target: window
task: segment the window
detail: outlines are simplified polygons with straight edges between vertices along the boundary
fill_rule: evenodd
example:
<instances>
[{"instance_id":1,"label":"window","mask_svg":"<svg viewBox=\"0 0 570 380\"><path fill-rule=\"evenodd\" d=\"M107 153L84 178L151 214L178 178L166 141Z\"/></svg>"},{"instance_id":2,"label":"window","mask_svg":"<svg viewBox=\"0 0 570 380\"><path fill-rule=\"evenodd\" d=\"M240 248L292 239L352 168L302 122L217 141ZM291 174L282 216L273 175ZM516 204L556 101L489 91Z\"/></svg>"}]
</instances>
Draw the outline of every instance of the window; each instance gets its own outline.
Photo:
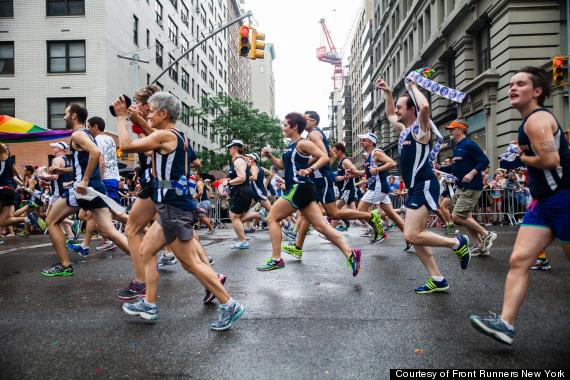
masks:
<instances>
[{"instance_id":1,"label":"window","mask_svg":"<svg viewBox=\"0 0 570 380\"><path fill-rule=\"evenodd\" d=\"M189 93L189 76L188 72L184 69L182 69L181 80L181 85L183 89L184 90Z\"/></svg>"},{"instance_id":2,"label":"window","mask_svg":"<svg viewBox=\"0 0 570 380\"><path fill-rule=\"evenodd\" d=\"M181 3L181 19L183 23L187 26L189 25L188 14L189 16L189 11L185 4L183 3Z\"/></svg>"},{"instance_id":3,"label":"window","mask_svg":"<svg viewBox=\"0 0 570 380\"><path fill-rule=\"evenodd\" d=\"M48 73L61 73L84 72L86 71L85 41L47 41L48 51Z\"/></svg>"},{"instance_id":4,"label":"window","mask_svg":"<svg viewBox=\"0 0 570 380\"><path fill-rule=\"evenodd\" d=\"M178 5L178 0L170 0L170 1L174 7L176 10Z\"/></svg>"},{"instance_id":5,"label":"window","mask_svg":"<svg viewBox=\"0 0 570 380\"><path fill-rule=\"evenodd\" d=\"M490 44L490 25L487 23L479 32L477 35L477 45L478 53L477 51L478 63L478 74L482 73L491 67L491 60L490 51L491 53Z\"/></svg>"},{"instance_id":6,"label":"window","mask_svg":"<svg viewBox=\"0 0 570 380\"><path fill-rule=\"evenodd\" d=\"M138 28L139 20L137 16L133 16L133 41L136 46L138 46Z\"/></svg>"},{"instance_id":7,"label":"window","mask_svg":"<svg viewBox=\"0 0 570 380\"><path fill-rule=\"evenodd\" d=\"M208 49L209 52L208 57L211 63L214 64L214 53L212 48L210 46Z\"/></svg>"},{"instance_id":8,"label":"window","mask_svg":"<svg viewBox=\"0 0 570 380\"><path fill-rule=\"evenodd\" d=\"M156 60L157 65L162 68L163 66L163 58L162 60L163 52L163 45L157 40L155 40Z\"/></svg>"},{"instance_id":9,"label":"window","mask_svg":"<svg viewBox=\"0 0 570 380\"><path fill-rule=\"evenodd\" d=\"M192 78L191 83L192 87L191 90L191 94L194 99L195 97L195 80L196 79Z\"/></svg>"},{"instance_id":10,"label":"window","mask_svg":"<svg viewBox=\"0 0 570 380\"><path fill-rule=\"evenodd\" d=\"M423 19L420 17L418 21L418 34L419 40L418 49L420 52L423 46L424 36L424 28Z\"/></svg>"},{"instance_id":11,"label":"window","mask_svg":"<svg viewBox=\"0 0 570 380\"><path fill-rule=\"evenodd\" d=\"M46 8L47 16L68 16L85 15L85 0L47 0Z\"/></svg>"},{"instance_id":12,"label":"window","mask_svg":"<svg viewBox=\"0 0 570 380\"><path fill-rule=\"evenodd\" d=\"M205 61L202 61L201 72L201 76L205 83L206 81L207 83L207 68L204 62Z\"/></svg>"},{"instance_id":13,"label":"window","mask_svg":"<svg viewBox=\"0 0 570 380\"><path fill-rule=\"evenodd\" d=\"M207 50L206 49L206 45L207 45L206 43L202 43L201 45L201 49L202 49L205 54ZM204 40L205 36L204 33L200 32L200 40Z\"/></svg>"},{"instance_id":14,"label":"window","mask_svg":"<svg viewBox=\"0 0 570 380\"><path fill-rule=\"evenodd\" d=\"M425 11L424 17L425 23L425 41L428 41L431 35L431 11L429 6L428 6Z\"/></svg>"},{"instance_id":15,"label":"window","mask_svg":"<svg viewBox=\"0 0 570 380\"><path fill-rule=\"evenodd\" d=\"M169 69L169 75L174 81L178 83L178 63L177 63ZM175 58L171 55L169 55L169 65L173 63L175 60Z\"/></svg>"},{"instance_id":16,"label":"window","mask_svg":"<svg viewBox=\"0 0 570 380\"><path fill-rule=\"evenodd\" d=\"M65 110L70 104L75 103L85 106L86 104L86 98L47 98L48 110L48 129L66 129L66 124L63 118L65 114Z\"/></svg>"},{"instance_id":17,"label":"window","mask_svg":"<svg viewBox=\"0 0 570 380\"><path fill-rule=\"evenodd\" d=\"M210 71L209 78L209 85L212 90L215 91L214 77L212 73Z\"/></svg>"},{"instance_id":18,"label":"window","mask_svg":"<svg viewBox=\"0 0 570 380\"><path fill-rule=\"evenodd\" d=\"M181 37L181 48L183 54L189 50L189 43L187 39L182 34Z\"/></svg>"},{"instance_id":19,"label":"window","mask_svg":"<svg viewBox=\"0 0 570 380\"><path fill-rule=\"evenodd\" d=\"M150 46L150 30L148 29L146 29L146 45L148 49Z\"/></svg>"},{"instance_id":20,"label":"window","mask_svg":"<svg viewBox=\"0 0 570 380\"><path fill-rule=\"evenodd\" d=\"M202 117L201 129L200 127L200 132L202 135L207 137L208 122L207 119L203 118ZM200 149L200 145L198 145L198 150Z\"/></svg>"},{"instance_id":21,"label":"window","mask_svg":"<svg viewBox=\"0 0 570 380\"><path fill-rule=\"evenodd\" d=\"M14 17L13 12L13 0L0 0L0 17Z\"/></svg>"},{"instance_id":22,"label":"window","mask_svg":"<svg viewBox=\"0 0 570 380\"><path fill-rule=\"evenodd\" d=\"M161 3L157 0L155 4L155 20L158 25L162 27L163 15L163 7Z\"/></svg>"},{"instance_id":23,"label":"window","mask_svg":"<svg viewBox=\"0 0 570 380\"><path fill-rule=\"evenodd\" d=\"M186 125L190 125L190 109L188 105L183 102L182 101L181 117L181 121Z\"/></svg>"},{"instance_id":24,"label":"window","mask_svg":"<svg viewBox=\"0 0 570 380\"><path fill-rule=\"evenodd\" d=\"M169 30L169 38L177 47L178 43L178 28L177 26L171 18L169 16L168 32Z\"/></svg>"},{"instance_id":25,"label":"window","mask_svg":"<svg viewBox=\"0 0 570 380\"><path fill-rule=\"evenodd\" d=\"M0 75L5 75L14 74L14 42L10 42L2 41L0 44Z\"/></svg>"},{"instance_id":26,"label":"window","mask_svg":"<svg viewBox=\"0 0 570 380\"><path fill-rule=\"evenodd\" d=\"M455 59L454 55L451 55L448 60L447 63L447 86L451 88L455 88L456 86L455 73Z\"/></svg>"},{"instance_id":27,"label":"window","mask_svg":"<svg viewBox=\"0 0 570 380\"><path fill-rule=\"evenodd\" d=\"M13 117L15 117L15 99L0 99L0 115L7 115Z\"/></svg>"},{"instance_id":28,"label":"window","mask_svg":"<svg viewBox=\"0 0 570 380\"><path fill-rule=\"evenodd\" d=\"M200 11L199 13L201 18L202 24L205 28L206 26L206 12L204 7L202 6L204 5L200 5Z\"/></svg>"}]
</instances>

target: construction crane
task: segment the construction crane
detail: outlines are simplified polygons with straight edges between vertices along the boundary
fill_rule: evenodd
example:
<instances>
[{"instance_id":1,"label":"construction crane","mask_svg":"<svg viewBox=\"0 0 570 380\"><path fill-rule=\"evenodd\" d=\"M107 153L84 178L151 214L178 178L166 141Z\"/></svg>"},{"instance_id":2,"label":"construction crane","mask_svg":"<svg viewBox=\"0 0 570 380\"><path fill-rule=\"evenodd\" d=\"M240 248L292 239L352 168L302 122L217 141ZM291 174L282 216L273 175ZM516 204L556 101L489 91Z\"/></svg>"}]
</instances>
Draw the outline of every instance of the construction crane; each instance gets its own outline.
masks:
<instances>
[{"instance_id":1,"label":"construction crane","mask_svg":"<svg viewBox=\"0 0 570 380\"><path fill-rule=\"evenodd\" d=\"M342 59L338 53L335 46L330 33L325 23L325 19L324 18L319 21L322 27L321 42L321 46L317 48L316 55L318 60L324 62L334 65L333 79L334 89L337 90L342 89L344 85L344 77L342 63Z\"/></svg>"}]
</instances>

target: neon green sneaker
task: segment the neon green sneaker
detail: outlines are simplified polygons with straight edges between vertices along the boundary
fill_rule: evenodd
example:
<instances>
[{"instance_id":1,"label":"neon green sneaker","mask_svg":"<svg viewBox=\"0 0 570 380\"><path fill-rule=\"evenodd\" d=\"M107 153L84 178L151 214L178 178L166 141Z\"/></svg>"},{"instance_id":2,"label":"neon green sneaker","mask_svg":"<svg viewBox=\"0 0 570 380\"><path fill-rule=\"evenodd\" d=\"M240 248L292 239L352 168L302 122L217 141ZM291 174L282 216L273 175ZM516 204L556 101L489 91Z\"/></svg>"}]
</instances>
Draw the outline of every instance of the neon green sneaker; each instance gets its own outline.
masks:
<instances>
[{"instance_id":1,"label":"neon green sneaker","mask_svg":"<svg viewBox=\"0 0 570 380\"><path fill-rule=\"evenodd\" d=\"M297 248L294 242L288 242L290 243L285 243L281 245L281 250L293 256L297 259L300 260L302 259L303 249L301 248Z\"/></svg>"},{"instance_id":2,"label":"neon green sneaker","mask_svg":"<svg viewBox=\"0 0 570 380\"><path fill-rule=\"evenodd\" d=\"M42 233L46 231L47 227L47 224L42 218L38 217L38 226L40 229Z\"/></svg>"},{"instance_id":3,"label":"neon green sneaker","mask_svg":"<svg viewBox=\"0 0 570 380\"><path fill-rule=\"evenodd\" d=\"M375 209L371 211L371 219L369 223L373 228L374 230L372 242L372 244L379 242L384 240L384 235L385 237L382 220L379 212L378 209Z\"/></svg>"}]
</instances>

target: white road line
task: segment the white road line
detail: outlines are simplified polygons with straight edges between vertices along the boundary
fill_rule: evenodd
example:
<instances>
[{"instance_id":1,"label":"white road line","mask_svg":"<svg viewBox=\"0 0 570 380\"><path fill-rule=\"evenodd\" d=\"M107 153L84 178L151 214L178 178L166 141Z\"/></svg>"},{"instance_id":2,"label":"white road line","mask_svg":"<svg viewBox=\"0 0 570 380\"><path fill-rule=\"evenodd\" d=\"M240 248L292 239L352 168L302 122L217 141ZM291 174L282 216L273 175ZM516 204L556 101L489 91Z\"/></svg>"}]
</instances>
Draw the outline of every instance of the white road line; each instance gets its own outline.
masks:
<instances>
[{"instance_id":1,"label":"white road line","mask_svg":"<svg viewBox=\"0 0 570 380\"><path fill-rule=\"evenodd\" d=\"M40 248L52 246L52 243L42 243L44 244L40 244L22 247L17 247L5 250L0 251L0 255L17 251L29 250L30 249Z\"/></svg>"}]
</instances>

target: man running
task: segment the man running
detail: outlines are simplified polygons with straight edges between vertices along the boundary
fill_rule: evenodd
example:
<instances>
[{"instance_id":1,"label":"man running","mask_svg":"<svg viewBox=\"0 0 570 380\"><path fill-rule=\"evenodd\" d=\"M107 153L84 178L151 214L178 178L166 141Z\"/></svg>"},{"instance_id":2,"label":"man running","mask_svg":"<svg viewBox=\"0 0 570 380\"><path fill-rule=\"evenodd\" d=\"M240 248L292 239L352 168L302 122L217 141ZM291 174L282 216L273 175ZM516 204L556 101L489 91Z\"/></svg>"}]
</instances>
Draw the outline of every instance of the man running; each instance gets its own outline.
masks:
<instances>
[{"instance_id":1,"label":"man running","mask_svg":"<svg viewBox=\"0 0 570 380\"><path fill-rule=\"evenodd\" d=\"M66 250L65 236L62 229L57 226L67 217L82 209L91 211L93 218L99 229L99 233L115 242L124 252L129 253L126 238L113 227L111 212L101 198L97 197L91 200L79 199L75 195L82 195L87 193L87 188L90 187L105 195L106 189L101 180L98 163L100 152L93 137L85 128L85 124L88 114L85 108L77 104L71 104L66 108L64 118L67 128L72 128L74 132L71 136L72 168L51 167L50 172L56 174L63 174L73 172L74 185L64 195L55 202L47 219L48 230L51 241L59 258L59 262L41 271L42 274L49 277L60 276L73 276L73 269Z\"/></svg>"},{"instance_id":2,"label":"man running","mask_svg":"<svg viewBox=\"0 0 570 380\"><path fill-rule=\"evenodd\" d=\"M315 201L321 204L327 216L333 219L357 219L364 220L370 223L374 229L374 236L371 243L377 243L382 239L383 233L383 228L381 219L378 210L373 210L370 212L359 211L350 209L343 209L339 210L336 203L336 197L334 193L334 180L330 164L330 159L333 155L328 139L318 126L320 119L319 115L314 111L305 111L307 139L320 149L329 161L324 164L321 168L316 168L313 174L311 172L311 181L314 185L316 190L316 196ZM297 223L297 232L294 244L284 244L281 249L299 259L302 259L303 249L302 249L310 224L302 215L300 219Z\"/></svg>"},{"instance_id":3,"label":"man running","mask_svg":"<svg viewBox=\"0 0 570 380\"><path fill-rule=\"evenodd\" d=\"M284 151L281 159L274 157L266 147L262 151L262 155L266 157L279 169L285 169L285 179L286 193L273 204L267 219L272 247L272 256L266 260L264 265L257 267L258 271L268 271L285 268L285 264L281 256L280 247L282 238L281 229L279 222L297 211L305 218L308 224L312 224L315 228L340 249L345 256L354 276L359 273L361 253L360 249L350 249L340 234L336 231L323 219L320 209L315 201L316 193L310 175L329 163L329 159L325 152L309 140L301 137L307 123L306 117L298 113L290 113L285 116L283 127L283 135L290 140Z\"/></svg>"},{"instance_id":4,"label":"man running","mask_svg":"<svg viewBox=\"0 0 570 380\"><path fill-rule=\"evenodd\" d=\"M437 209L437 202L440 193L439 184L435 176L430 159L432 131L429 102L413 82L409 84L410 92L400 97L395 106L391 89L383 80L379 80L375 86L385 92L386 117L396 132L400 133L398 147L400 154L400 170L405 185L408 189L408 196L406 216L404 227L404 239L415 246L416 254L428 272L430 276L426 283L415 289L415 293L422 294L440 292L446 292L449 288L448 282L441 273L432 254L431 247L449 247L458 258L462 269L467 269L470 261L469 240L465 234L454 238L447 238L426 230L426 225L430 212Z\"/></svg>"},{"instance_id":5,"label":"man running","mask_svg":"<svg viewBox=\"0 0 570 380\"><path fill-rule=\"evenodd\" d=\"M184 268L195 276L219 300L219 320L209 326L215 330L223 330L239 319L245 309L228 294L219 278L209 265L199 258L199 242L193 238L194 217L193 213L197 209L188 185L189 169L188 142L176 128L176 122L180 114L181 105L179 100L169 93L157 92L149 100L149 111L148 118L155 131L148 136L132 141L127 130L127 110L123 99L116 100L113 105L118 118L119 141L121 149L126 152L153 152L153 168L156 184L152 199L158 212L160 219L150 227L143 240L140 247L145 267L146 281L146 296L133 304L125 303L122 310L129 315L137 315L149 320L158 319L156 300L159 275L156 266L156 253L168 244Z\"/></svg>"},{"instance_id":6,"label":"man running","mask_svg":"<svg viewBox=\"0 0 570 380\"><path fill-rule=\"evenodd\" d=\"M515 332L514 326L517 316L527 294L529 279L529 269L534 263L538 255L557 238L560 242L562 249L570 260L570 172L570 151L567 141L560 125L556 119L544 106L545 99L550 95L550 78L544 70L534 67L524 67L511 78L508 93L512 105L523 118L518 133L519 157L528 168L530 192L534 200L526 212L511 254L506 282L501 315L485 317L472 315L470 321L474 328L504 344L512 344Z\"/></svg>"},{"instance_id":7,"label":"man running","mask_svg":"<svg viewBox=\"0 0 570 380\"><path fill-rule=\"evenodd\" d=\"M458 179L457 184L457 188L453 199L454 203L452 214L454 223L466 227L476 246L471 253L472 256L482 255L486 256L490 255L490 249L497 236L496 232L489 232L483 227L472 217L472 213L482 193L483 186L482 173L489 165L489 160L485 154L478 145L466 136L468 124L460 120L455 120L445 128L449 130L455 144L452 161L452 173Z\"/></svg>"}]
</instances>

